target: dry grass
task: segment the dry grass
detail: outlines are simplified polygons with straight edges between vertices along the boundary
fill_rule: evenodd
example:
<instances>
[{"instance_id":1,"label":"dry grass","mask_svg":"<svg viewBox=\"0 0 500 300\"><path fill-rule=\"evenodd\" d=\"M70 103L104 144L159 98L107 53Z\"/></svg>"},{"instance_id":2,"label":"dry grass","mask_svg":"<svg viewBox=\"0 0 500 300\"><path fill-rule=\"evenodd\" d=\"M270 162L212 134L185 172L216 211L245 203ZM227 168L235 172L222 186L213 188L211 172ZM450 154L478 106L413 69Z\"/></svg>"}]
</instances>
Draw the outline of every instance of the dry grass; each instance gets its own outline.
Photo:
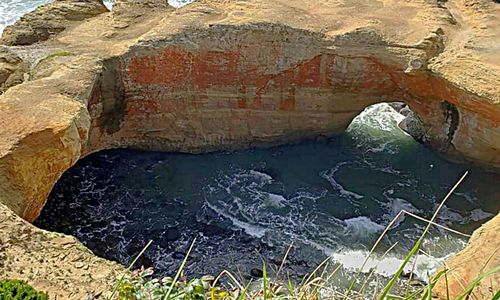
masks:
<instances>
[{"instance_id":1,"label":"dry grass","mask_svg":"<svg viewBox=\"0 0 500 300\"><path fill-rule=\"evenodd\" d=\"M152 270L144 270L137 272L132 276L124 276L119 280L114 289L106 299L134 300L139 299L153 299L172 300L176 299L191 300L209 299L214 300L308 300L331 299L355 300L362 299L397 299L410 300L419 299L423 300L432 298L432 291L439 279L448 282L448 274L450 270L446 267L431 278L426 286L410 289L411 276L403 293L393 295L392 291L401 278L404 269L414 257L412 271L415 267L416 257L420 255L429 255L419 248L432 225L454 233L470 237L464 234L436 223L436 218L447 200L466 177L467 171L457 182L443 199L430 220L403 210L390 222L375 243L358 271L353 277L348 289L341 291L329 285L330 280L340 268L340 264L331 266L329 257L299 283L293 283L288 276L283 274L283 269L293 245L288 248L278 269L274 274L269 274L268 267L263 261L263 276L262 280L245 284L239 281L236 276L227 270L223 271L215 278L207 276L189 281L183 276L184 267L195 242L193 242L174 279L168 278L149 280L145 279L152 274ZM390 279L387 284L379 289L379 282L367 293L367 287L373 276L373 269L358 287L357 283L360 279L361 272L380 243L401 215L407 215L428 223L425 229L396 272ZM463 292L455 299L459 300L468 299L482 280L500 271L500 266L490 270L482 270L481 274L467 286L463 285ZM397 243L386 250L381 259L391 252L397 245ZM496 300L500 299L500 292L496 296ZM139 256L143 254L149 243ZM137 258L129 268L131 269ZM219 283L224 280L224 284Z\"/></svg>"}]
</instances>

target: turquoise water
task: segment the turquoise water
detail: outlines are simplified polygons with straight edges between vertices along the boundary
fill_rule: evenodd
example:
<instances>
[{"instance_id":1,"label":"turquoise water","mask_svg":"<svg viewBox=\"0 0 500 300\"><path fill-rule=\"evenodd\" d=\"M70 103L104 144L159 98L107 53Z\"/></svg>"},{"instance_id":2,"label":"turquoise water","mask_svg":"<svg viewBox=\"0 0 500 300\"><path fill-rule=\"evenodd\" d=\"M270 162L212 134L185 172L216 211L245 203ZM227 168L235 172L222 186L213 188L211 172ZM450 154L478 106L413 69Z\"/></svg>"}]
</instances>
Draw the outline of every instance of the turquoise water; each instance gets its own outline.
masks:
<instances>
[{"instance_id":1,"label":"turquoise water","mask_svg":"<svg viewBox=\"0 0 500 300\"><path fill-rule=\"evenodd\" d=\"M441 224L468 234L500 210L500 196L499 177L468 166L451 164L418 143L399 129L397 124L403 117L386 104L378 104L369 108L355 119L345 134L325 140L262 149L194 155L116 150L94 154L80 162L63 176L50 195L48 203L35 225L48 229L75 235L96 254L127 265L150 238L155 243L140 261L140 265L153 266L160 274L173 274L193 238L197 237L197 244L187 268L189 274L214 274L227 268L247 279L253 268L260 268L262 257L272 265L278 265L285 250L293 243L287 271L296 277L303 276L328 256L343 266L333 280L336 286L345 286L347 277L360 266L371 246L386 226L402 209L429 218L440 200L458 177L466 170L471 170L471 175L446 204L437 221ZM381 278L391 274L422 231L424 223L407 216L398 220L364 270L374 269ZM434 227L422 247L431 257L419 256L416 274L425 280L427 271L439 265L442 260L464 247L466 237ZM0 31L25 13L48 0L2 0L0 4ZM396 242L396 248L380 261L381 254ZM189 1L170 2L179 7ZM106 1L110 8L113 1Z\"/></svg>"},{"instance_id":2,"label":"turquoise water","mask_svg":"<svg viewBox=\"0 0 500 300\"><path fill-rule=\"evenodd\" d=\"M48 0L2 0L0 3L0 34L6 26L12 24L18 19L25 13L30 11L34 9L38 6L44 4L48 2Z\"/></svg>"},{"instance_id":3,"label":"turquoise water","mask_svg":"<svg viewBox=\"0 0 500 300\"><path fill-rule=\"evenodd\" d=\"M75 235L98 255L127 264L150 238L155 242L140 263L152 267L162 274L173 274L193 238L197 238L196 248L187 268L189 275L215 274L226 269L248 277L252 268L260 268L260 255L274 265L280 264L283 254L290 244L294 245L287 271L299 278L329 256L343 265L337 285L344 285L348 274L360 266L368 251L385 227L403 209L429 219L441 199L456 180L469 168L472 174L447 203L437 220L440 224L468 233L499 211L500 188L496 184L500 177L466 166L448 163L401 131L396 124L403 118L387 104L378 104L369 108L355 119L345 134L330 139L269 148L196 155L115 150L94 154L80 162L63 176L54 189L45 208L36 224L40 227ZM380 276L391 275L423 230L424 223L408 216L398 220L374 255L378 257L394 243L399 243L379 265L376 260L370 261L365 271L374 268ZM422 248L433 257L420 256L416 273L425 280L427 270L437 267L443 259L465 246L466 238L434 227Z\"/></svg>"}]
</instances>

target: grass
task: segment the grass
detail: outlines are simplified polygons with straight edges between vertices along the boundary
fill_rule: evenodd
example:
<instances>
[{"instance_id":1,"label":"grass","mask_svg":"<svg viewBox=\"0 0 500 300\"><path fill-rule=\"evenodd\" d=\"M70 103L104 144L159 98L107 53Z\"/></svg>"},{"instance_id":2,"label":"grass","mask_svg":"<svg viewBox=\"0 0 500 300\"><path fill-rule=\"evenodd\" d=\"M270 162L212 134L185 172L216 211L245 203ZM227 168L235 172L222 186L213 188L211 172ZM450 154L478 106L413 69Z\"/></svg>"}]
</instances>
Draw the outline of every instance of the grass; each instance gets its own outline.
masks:
<instances>
[{"instance_id":1,"label":"grass","mask_svg":"<svg viewBox=\"0 0 500 300\"><path fill-rule=\"evenodd\" d=\"M38 66L52 59L59 57L64 57L73 55L73 53L68 51L62 50L58 50L52 52L43 58L38 61L37 66Z\"/></svg>"},{"instance_id":2,"label":"grass","mask_svg":"<svg viewBox=\"0 0 500 300\"><path fill-rule=\"evenodd\" d=\"M373 273L373 269L364 280L361 286L356 285L360 278L361 272L378 245L398 218L403 214L413 215L403 210L387 226L372 248L358 272L354 275L348 288L343 291L338 290L329 286L330 280L340 268L340 264L330 269L331 262L328 258L320 264L312 273L308 275L299 283L294 283L288 275L284 275L282 271L292 246L289 247L278 270L271 275L270 270L263 260L263 279L242 284L230 271L224 271L215 278L208 276L197 279L187 280L183 273L188 258L195 244L195 240L191 245L174 278L167 277L160 279L148 279L153 273L152 269L142 269L120 278L112 292L104 298L108 300L131 300L142 299L175 300L307 300L334 299L352 300L363 299L377 299L428 300L432 299L433 289L440 280L444 280L448 288L448 274L450 270L445 266L440 272L429 278L427 285L417 288L410 288L408 279L404 293L397 294L392 292L397 283L403 282L401 277L405 267L411 263L412 258L421 255L427 255L420 248L431 226L438 226L449 231L458 232L435 223L436 218L447 200L466 177L466 172L443 199L429 221L413 214L416 218L427 222L425 229L396 272L390 279L387 284L380 289L378 280L373 291L365 292ZM483 267L480 274L466 286L463 286L463 291L454 299L459 300L474 298L473 290L485 279L500 272L500 266L487 270ZM500 300L500 291L493 296L493 300ZM382 257L386 256L397 244L393 244ZM151 242L141 252L138 257L144 253ZM129 271L137 259L129 266ZM495 251L487 262L495 255ZM224 279L224 284L219 283Z\"/></svg>"}]
</instances>

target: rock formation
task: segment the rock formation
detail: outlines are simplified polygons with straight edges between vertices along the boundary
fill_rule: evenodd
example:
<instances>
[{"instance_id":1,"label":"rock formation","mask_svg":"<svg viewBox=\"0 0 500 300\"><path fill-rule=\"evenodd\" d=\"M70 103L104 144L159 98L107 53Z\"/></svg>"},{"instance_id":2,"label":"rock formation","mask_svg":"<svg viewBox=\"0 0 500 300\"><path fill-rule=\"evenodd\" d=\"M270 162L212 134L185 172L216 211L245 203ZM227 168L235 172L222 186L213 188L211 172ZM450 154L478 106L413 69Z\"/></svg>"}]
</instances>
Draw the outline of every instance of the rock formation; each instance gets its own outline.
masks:
<instances>
[{"instance_id":1,"label":"rock formation","mask_svg":"<svg viewBox=\"0 0 500 300\"><path fill-rule=\"evenodd\" d=\"M76 238L56 233L43 231L22 220L8 208L0 203L0 278L16 278L28 281L41 290L50 292L51 299L81 299L86 295L98 294L107 290L124 271L124 267L97 257L90 251L80 244Z\"/></svg>"},{"instance_id":2,"label":"rock formation","mask_svg":"<svg viewBox=\"0 0 500 300\"><path fill-rule=\"evenodd\" d=\"M328 136L342 132L366 106L381 102L404 101L416 114L425 128L422 139L438 150L455 159L467 160L495 170L500 170L500 49L500 6L491 0L417 1L251 0L202 0L177 10L170 8L161 1L124 1L117 3L115 12L105 13L95 1L60 1L39 8L5 31L2 41L6 44L28 44L48 40L35 46L43 54L44 68L33 67L30 80L8 89L0 98L0 201L21 217L32 222L42 209L48 194L61 174L86 154L104 149L123 147L188 152L198 152L275 144L323 135ZM79 12L82 4L88 8L82 16L63 14L56 7L64 4L64 12ZM484 262L489 255L486 247L477 247L481 254ZM54 59L54 51L67 51L72 54ZM490 232L500 220L496 217L484 230ZM470 247L483 243L481 235L471 241ZM59 15L55 26L50 19L53 13ZM457 268L458 277L463 278L463 269ZM500 279L497 275L493 281L498 288ZM492 263L500 264L498 254ZM23 51L21 46L11 50Z\"/></svg>"},{"instance_id":3,"label":"rock formation","mask_svg":"<svg viewBox=\"0 0 500 300\"><path fill-rule=\"evenodd\" d=\"M466 248L446 262L446 269L451 270L448 274L448 283L444 280L440 280L434 290L435 296L441 299L447 299L447 291L449 289L450 299L460 293L473 281L481 274L500 266L500 245L498 236L500 231L500 214L493 219L474 232L473 236L470 239ZM470 299L494 299L495 294L500 290L500 280L498 274L492 277L487 277L483 282L481 287L472 291Z\"/></svg>"},{"instance_id":4,"label":"rock formation","mask_svg":"<svg viewBox=\"0 0 500 300\"><path fill-rule=\"evenodd\" d=\"M17 22L13 25L6 27L2 36L1 43L7 45L30 45L34 43L47 40L52 36L65 30L71 23L81 21L90 18L108 11L100 0L56 0L48 4L44 5L32 12L25 15Z\"/></svg>"},{"instance_id":5,"label":"rock formation","mask_svg":"<svg viewBox=\"0 0 500 300\"><path fill-rule=\"evenodd\" d=\"M9 88L24 81L25 74L28 72L28 64L23 61L20 57L5 47L0 47L0 93Z\"/></svg>"}]
</instances>

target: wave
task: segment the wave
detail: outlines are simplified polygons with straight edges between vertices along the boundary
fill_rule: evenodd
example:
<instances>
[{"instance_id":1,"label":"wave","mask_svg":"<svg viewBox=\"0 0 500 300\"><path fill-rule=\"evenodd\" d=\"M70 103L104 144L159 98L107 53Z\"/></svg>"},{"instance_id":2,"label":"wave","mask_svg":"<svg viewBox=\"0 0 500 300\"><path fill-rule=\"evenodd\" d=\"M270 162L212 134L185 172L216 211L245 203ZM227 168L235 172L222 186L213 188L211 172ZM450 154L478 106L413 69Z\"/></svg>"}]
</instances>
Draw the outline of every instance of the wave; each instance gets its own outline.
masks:
<instances>
[{"instance_id":1,"label":"wave","mask_svg":"<svg viewBox=\"0 0 500 300\"><path fill-rule=\"evenodd\" d=\"M372 271L377 274L388 277L394 275L404 261L404 255L399 256L392 254L383 257L379 254L372 253L361 271L363 273L368 273ZM340 263L345 269L352 272L356 272L360 269L369 253L368 251L358 250L344 250L330 255L333 261ZM429 257L424 255L420 255L416 257L415 267L413 272L419 279L427 279L429 274L431 274L435 272L449 256L437 257ZM406 266L403 272L408 273L412 271L413 263L414 259L408 264Z\"/></svg>"},{"instance_id":2,"label":"wave","mask_svg":"<svg viewBox=\"0 0 500 300\"><path fill-rule=\"evenodd\" d=\"M381 232L385 229L385 227L373 221L369 218L365 216L359 216L348 219L344 220L345 225L345 234L353 237L368 238L372 236L376 233Z\"/></svg>"},{"instance_id":3,"label":"wave","mask_svg":"<svg viewBox=\"0 0 500 300\"><path fill-rule=\"evenodd\" d=\"M398 125L405 117L394 109L389 104L385 103L381 103L379 104L375 104L368 107L359 115L351 122L351 124L347 130L349 132L356 130L361 125L365 127L370 127L378 130L382 130L387 132L391 132L396 129L403 134L404 132L400 129Z\"/></svg>"},{"instance_id":4,"label":"wave","mask_svg":"<svg viewBox=\"0 0 500 300\"><path fill-rule=\"evenodd\" d=\"M484 210L477 208L479 209L475 209L470 212L469 219L476 222L484 220L492 217L496 215L493 214L488 212L482 211Z\"/></svg>"},{"instance_id":5,"label":"wave","mask_svg":"<svg viewBox=\"0 0 500 300\"><path fill-rule=\"evenodd\" d=\"M389 201L384 203L385 202L378 201L378 203L388 212L382 216L387 221L391 221L403 210L416 214L420 212L420 210L416 208L410 203L404 199L396 197L391 197L394 193L394 189L388 189L383 192L384 197ZM393 228L399 226L405 219L405 215L403 214L394 222Z\"/></svg>"},{"instance_id":6,"label":"wave","mask_svg":"<svg viewBox=\"0 0 500 300\"><path fill-rule=\"evenodd\" d=\"M369 106L352 121L346 132L355 142L357 147L367 153L384 153L395 154L399 152L399 145L404 142L415 142L409 135L399 128L399 124L405 117L393 108L388 103L382 103Z\"/></svg>"},{"instance_id":7,"label":"wave","mask_svg":"<svg viewBox=\"0 0 500 300\"><path fill-rule=\"evenodd\" d=\"M320 176L327 180L335 190L336 191L342 196L350 200L354 200L355 203L356 201L361 199L365 197L364 196L348 190L344 188L341 184L337 182L334 176L336 172L338 172L341 167L348 164L347 162L341 162L331 169L327 171L320 173Z\"/></svg>"},{"instance_id":8,"label":"wave","mask_svg":"<svg viewBox=\"0 0 500 300\"><path fill-rule=\"evenodd\" d=\"M272 179L273 178L269 175L263 172L258 171L254 170L250 170L249 173L249 175L255 177L255 178L263 181L264 182L270 182Z\"/></svg>"},{"instance_id":9,"label":"wave","mask_svg":"<svg viewBox=\"0 0 500 300\"><path fill-rule=\"evenodd\" d=\"M261 238L266 234L267 230L264 228L260 226L246 222L240 220L230 214L225 213L224 211L213 205L212 206L209 202L205 202L207 206L218 214L230 220L233 224L235 226L242 229L249 235L253 237L260 238Z\"/></svg>"}]
</instances>

